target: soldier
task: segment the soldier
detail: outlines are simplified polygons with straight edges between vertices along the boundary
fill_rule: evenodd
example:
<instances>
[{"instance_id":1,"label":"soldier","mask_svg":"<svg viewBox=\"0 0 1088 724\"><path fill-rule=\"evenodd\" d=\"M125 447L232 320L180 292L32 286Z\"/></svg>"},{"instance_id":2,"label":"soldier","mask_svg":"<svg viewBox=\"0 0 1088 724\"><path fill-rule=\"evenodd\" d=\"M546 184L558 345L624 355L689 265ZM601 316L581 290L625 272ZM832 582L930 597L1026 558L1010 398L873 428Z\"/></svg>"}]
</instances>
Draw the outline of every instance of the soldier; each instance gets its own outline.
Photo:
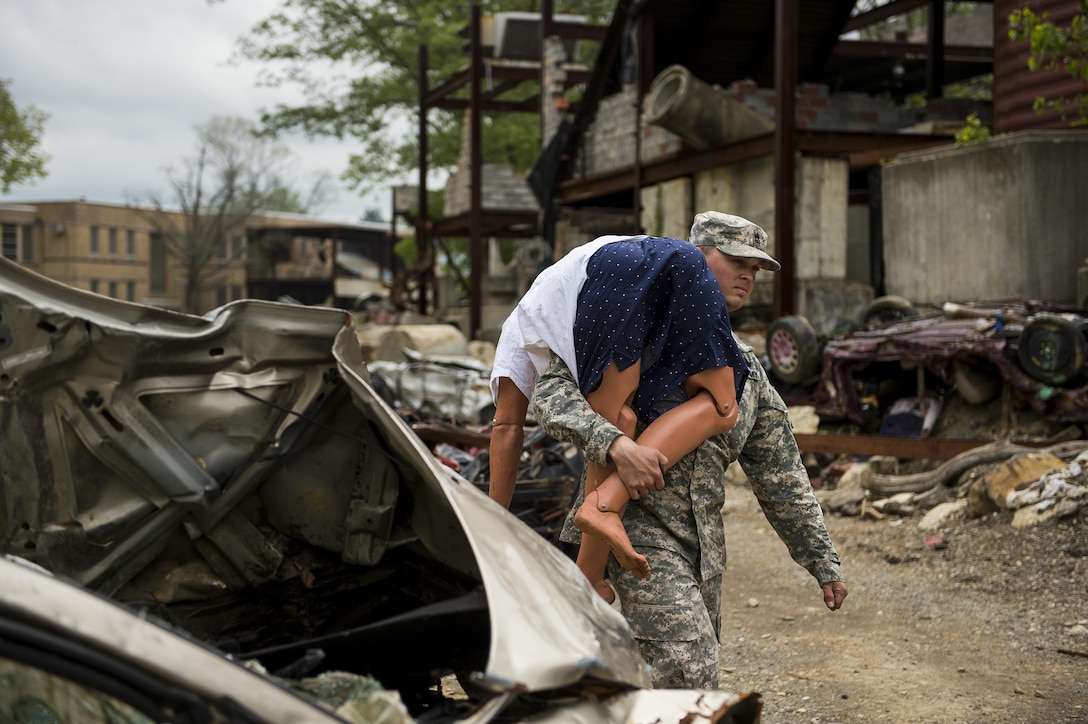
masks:
<instances>
[{"instance_id":1,"label":"soldier","mask_svg":"<svg viewBox=\"0 0 1088 724\"><path fill-rule=\"evenodd\" d=\"M491 378L496 410L492 427L490 496L506 505L512 495L521 448L520 432L535 379L553 352L571 366L583 395L595 411L630 435L635 435L635 416L629 405L638 401L646 427L638 441L662 452L665 469L710 436L729 430L737 419L736 400L741 395L748 370L729 324L724 296L703 255L694 246L676 238L634 237L599 237L541 273L503 325ZM632 548L620 520L631 493L615 472L591 464L586 480L586 503L574 518L578 528L589 534L580 545L577 563L603 598L613 604L616 594L604 578L610 548L622 565L640 578L650 572L646 559ZM669 395L679 387L685 395L674 399Z\"/></svg>"},{"instance_id":2,"label":"soldier","mask_svg":"<svg viewBox=\"0 0 1088 724\"><path fill-rule=\"evenodd\" d=\"M594 465L614 464L632 496L623 520L631 545L648 560L651 572L640 580L611 558L608 563L608 577L622 600L623 610L650 668L653 685L659 688L716 688L720 685L719 642L722 575L725 564L725 543L721 509L724 503L724 473L730 463L739 461L765 514L795 560L817 578L826 607L838 611L847 593L838 555L832 544L799 453L785 405L750 347L738 340L750 371L732 430L709 438L662 474L658 451L635 442L590 408L566 365L557 357L536 384L532 404L536 418L551 436L580 446ZM729 313L740 309L750 296L758 270L782 268L766 251L767 233L744 218L717 212L697 214L689 239L703 253L724 294ZM567 542L579 541L571 512L561 537Z\"/></svg>"}]
</instances>

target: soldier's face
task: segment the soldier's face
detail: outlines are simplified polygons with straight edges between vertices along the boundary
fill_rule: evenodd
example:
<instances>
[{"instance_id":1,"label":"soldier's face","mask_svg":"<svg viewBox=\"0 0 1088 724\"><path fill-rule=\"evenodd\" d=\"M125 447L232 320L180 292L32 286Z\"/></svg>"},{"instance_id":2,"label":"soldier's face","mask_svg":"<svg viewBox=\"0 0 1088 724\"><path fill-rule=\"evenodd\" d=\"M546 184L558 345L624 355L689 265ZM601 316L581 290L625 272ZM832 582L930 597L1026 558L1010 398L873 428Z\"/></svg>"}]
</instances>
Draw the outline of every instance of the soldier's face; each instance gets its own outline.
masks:
<instances>
[{"instance_id":1,"label":"soldier's face","mask_svg":"<svg viewBox=\"0 0 1088 724\"><path fill-rule=\"evenodd\" d=\"M710 253L706 254L708 265L722 289L726 302L727 308L731 313L741 308L748 299L754 286L755 278L761 267L757 259L746 257L737 257L724 254L712 247Z\"/></svg>"}]
</instances>

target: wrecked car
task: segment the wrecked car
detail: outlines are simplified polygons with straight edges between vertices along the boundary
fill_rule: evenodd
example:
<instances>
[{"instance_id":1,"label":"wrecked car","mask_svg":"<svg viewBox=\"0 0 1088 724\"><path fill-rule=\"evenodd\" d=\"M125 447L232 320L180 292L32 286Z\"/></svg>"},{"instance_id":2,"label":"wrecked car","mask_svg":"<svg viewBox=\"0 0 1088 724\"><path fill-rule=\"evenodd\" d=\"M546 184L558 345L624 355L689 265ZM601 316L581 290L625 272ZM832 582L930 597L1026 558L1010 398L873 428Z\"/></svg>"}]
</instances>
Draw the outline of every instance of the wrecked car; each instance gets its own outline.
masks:
<instances>
[{"instance_id":1,"label":"wrecked car","mask_svg":"<svg viewBox=\"0 0 1088 724\"><path fill-rule=\"evenodd\" d=\"M0 556L0 721L23 721L100 723L147 722L306 721L314 724L350 721L381 721L390 724L409 724L413 720L394 693L386 691L370 678L333 675L299 681L297 689L202 645L179 630L169 628L49 573L43 568L16 557ZM342 693L330 695L322 689L336 685Z\"/></svg>"},{"instance_id":2,"label":"wrecked car","mask_svg":"<svg viewBox=\"0 0 1088 724\"><path fill-rule=\"evenodd\" d=\"M945 305L938 311L922 314L901 304L881 307L882 315L867 316L865 328L823 341L804 317L790 315L773 321L767 328L767 359L774 378L791 386L804 388L820 417L870 424L872 413L893 399L933 389L956 392L970 404L983 404L995 398L1006 385L1024 404L1058 422L1088 422L1088 341L1085 337L1088 318L1082 310L1044 301L1018 299Z\"/></svg>"},{"instance_id":3,"label":"wrecked car","mask_svg":"<svg viewBox=\"0 0 1088 724\"><path fill-rule=\"evenodd\" d=\"M287 722L371 724L413 724L414 720L395 691L384 689L374 678L335 671L295 680L271 676L256 661L240 662L207 646L181 631L137 613L19 558L0 555L0 721L79 722L83 724L145 724L152 722ZM644 721L739 722L756 720L760 706L759 694L630 689L614 696L611 704L588 698L540 712L532 721L615 721L614 712L628 710ZM500 706L490 710L458 721L492 721Z\"/></svg>"},{"instance_id":4,"label":"wrecked car","mask_svg":"<svg viewBox=\"0 0 1088 724\"><path fill-rule=\"evenodd\" d=\"M347 311L256 301L235 301L200 318L106 298L46 279L7 260L0 260L0 533L4 553L27 560L146 617L163 621L226 656L256 663L275 676L296 680L336 671L371 677L400 698L412 717L435 721L630 721L721 721L736 698L723 692L648 690L648 677L627 623L596 595L570 559L468 481L439 463L405 421L374 392ZM465 695L450 696L442 683L453 678Z\"/></svg>"}]
</instances>

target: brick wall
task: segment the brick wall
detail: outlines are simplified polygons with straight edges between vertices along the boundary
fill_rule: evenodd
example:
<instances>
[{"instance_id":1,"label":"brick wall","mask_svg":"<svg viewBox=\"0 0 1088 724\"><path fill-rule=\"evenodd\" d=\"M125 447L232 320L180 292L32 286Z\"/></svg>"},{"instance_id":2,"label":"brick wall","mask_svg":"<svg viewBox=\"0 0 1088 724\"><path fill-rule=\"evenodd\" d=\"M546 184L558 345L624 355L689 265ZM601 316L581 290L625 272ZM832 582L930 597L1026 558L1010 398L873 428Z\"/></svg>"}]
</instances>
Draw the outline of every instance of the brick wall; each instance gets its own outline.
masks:
<instances>
[{"instance_id":1,"label":"brick wall","mask_svg":"<svg viewBox=\"0 0 1088 724\"><path fill-rule=\"evenodd\" d=\"M969 113L980 110L985 117L985 109L973 102L937 99L924 110L899 106L892 99L857 93L839 93L832 95L825 84L801 84L796 92L797 128L804 130L895 133L909 129L924 121L963 121ZM587 131L577 168L580 174L591 175L630 165L634 157L635 97L633 85L601 100L595 119ZM736 81L727 88L718 90L772 121L776 115L777 99L775 89L761 88L753 81ZM642 125L642 161L648 161L679 151L683 144L678 136L658 126Z\"/></svg>"},{"instance_id":2,"label":"brick wall","mask_svg":"<svg viewBox=\"0 0 1088 724\"><path fill-rule=\"evenodd\" d=\"M515 173L509 165L501 164L483 164L481 175L482 180L481 203L483 209L535 210L539 208L535 198L523 175ZM444 215L452 216L467 212L470 208L470 174L467 169L460 169L448 178L446 186Z\"/></svg>"},{"instance_id":3,"label":"brick wall","mask_svg":"<svg viewBox=\"0 0 1088 724\"><path fill-rule=\"evenodd\" d=\"M595 120L587 130L578 166L586 175L590 175L629 165L633 162L636 109L636 99L634 86L628 86L621 92L605 97L600 101ZM642 134L641 158L645 161L681 150L682 142L678 136L662 128L645 124L640 130Z\"/></svg>"},{"instance_id":4,"label":"brick wall","mask_svg":"<svg viewBox=\"0 0 1088 724\"><path fill-rule=\"evenodd\" d=\"M921 120L920 110L899 106L889 98L875 97L860 93L839 93L831 95L827 86L820 84L800 84L797 89L796 108L797 129L811 130L895 133ZM733 83L725 93L736 99L763 116L772 119L776 117L777 94L774 89L759 88L753 81L739 81Z\"/></svg>"}]
</instances>

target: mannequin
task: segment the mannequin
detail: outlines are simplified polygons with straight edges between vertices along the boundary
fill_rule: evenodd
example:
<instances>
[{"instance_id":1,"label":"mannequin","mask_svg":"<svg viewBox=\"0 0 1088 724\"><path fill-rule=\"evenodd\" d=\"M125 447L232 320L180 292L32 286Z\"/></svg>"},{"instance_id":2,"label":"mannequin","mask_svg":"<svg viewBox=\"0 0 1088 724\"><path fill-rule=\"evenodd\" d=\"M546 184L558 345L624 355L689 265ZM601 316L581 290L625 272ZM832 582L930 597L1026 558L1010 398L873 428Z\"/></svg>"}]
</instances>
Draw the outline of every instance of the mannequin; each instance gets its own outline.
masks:
<instances>
[{"instance_id":1,"label":"mannequin","mask_svg":"<svg viewBox=\"0 0 1088 724\"><path fill-rule=\"evenodd\" d=\"M729 367L716 367L695 374L685 379L684 386L688 399L655 419L636 440L638 444L656 449L667 459L661 469L670 467L709 437L726 432L734 426L738 415L733 370ZM613 468L600 469L591 463L587 478L585 499L575 516L575 524L584 534L576 563L600 594L609 586L604 579L609 549L623 566L641 579L650 572L646 559L635 551L622 524L622 517L630 496L627 488ZM629 405L638 376L638 363L620 373L614 362L606 372L599 387L587 396L587 400L594 409L630 437L634 414Z\"/></svg>"}]
</instances>

